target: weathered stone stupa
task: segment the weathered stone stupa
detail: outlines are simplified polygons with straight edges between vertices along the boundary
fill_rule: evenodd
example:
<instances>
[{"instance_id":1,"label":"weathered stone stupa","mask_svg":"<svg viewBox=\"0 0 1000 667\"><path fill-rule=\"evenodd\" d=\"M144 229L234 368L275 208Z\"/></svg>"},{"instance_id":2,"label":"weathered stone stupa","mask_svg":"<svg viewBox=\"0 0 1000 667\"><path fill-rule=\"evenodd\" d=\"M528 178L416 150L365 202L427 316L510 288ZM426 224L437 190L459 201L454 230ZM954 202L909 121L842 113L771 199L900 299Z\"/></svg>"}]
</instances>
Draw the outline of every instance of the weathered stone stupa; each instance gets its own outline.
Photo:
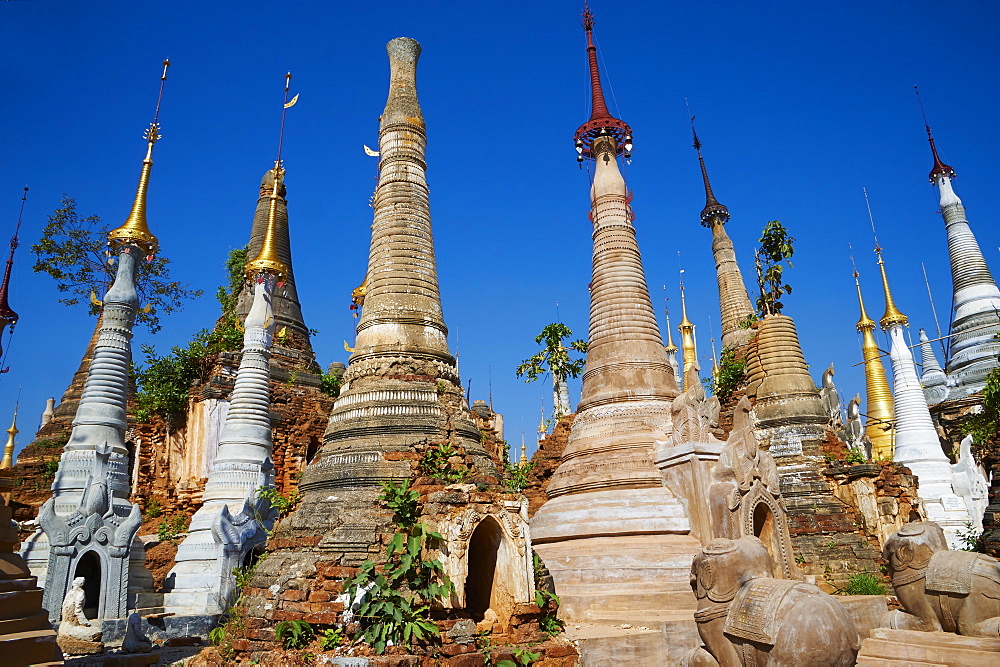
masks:
<instances>
[{"instance_id":1,"label":"weathered stone stupa","mask_svg":"<svg viewBox=\"0 0 1000 667\"><path fill-rule=\"evenodd\" d=\"M109 247L118 264L116 278L104 298L99 334L70 438L62 454L52 487L53 496L41 507L38 518L41 528L25 546L24 554L45 590L44 605L53 619L58 619L64 599L74 577L86 578L87 617L106 619L125 618L129 610L146 604L138 595L153 584L145 563L145 550L136 536L142 520L139 507L130 503L129 454L125 444L126 416L132 331L139 304L135 283L138 263L156 252L158 244L146 221L146 203L154 146L159 138L158 103L156 115L146 134L147 150L131 213L123 225L109 233ZM160 90L161 97L169 62L165 61Z\"/></svg>"},{"instance_id":2,"label":"weathered stone stupa","mask_svg":"<svg viewBox=\"0 0 1000 667\"><path fill-rule=\"evenodd\" d=\"M610 114L604 101L592 34L593 18L588 9L584 15L593 104L591 118L576 131L576 146L581 160L594 160L590 215L594 242L589 341L581 399L567 446L547 489L549 499L532 518L532 541L553 577L561 602L560 615L572 621L625 611L640 616L648 611L694 606L686 575L699 542L690 535L690 523L683 504L662 482L652 457L656 439L665 440L670 432L670 403L678 392L673 370L668 363L649 297L629 206L630 196L618 166L618 156L629 157L632 141L630 126Z\"/></svg>"},{"instance_id":3,"label":"weathered stone stupa","mask_svg":"<svg viewBox=\"0 0 1000 667\"><path fill-rule=\"evenodd\" d=\"M885 296L886 310L880 321L881 327L888 332L891 342L890 354L894 378L895 444L893 460L909 467L919 480L918 493L926 511L928 519L942 525L951 548L958 548L960 544L957 534L971 519L964 500L954 493L952 482L952 467L941 446L915 370L913 358L903 334L903 328L909 320L895 305L890 290L880 248L876 247Z\"/></svg>"},{"instance_id":4,"label":"weathered stone stupa","mask_svg":"<svg viewBox=\"0 0 1000 667\"><path fill-rule=\"evenodd\" d=\"M175 565L166 581L172 592L165 594L164 605L167 612L185 614L214 614L226 611L235 585L233 569L244 564L255 548L262 548L276 516L268 501L260 497L259 492L274 485L274 466L272 460L269 372L268 362L275 328L275 314L271 306L276 283L285 277L289 268L277 257L275 215L283 173L280 156L273 170L271 202L268 221L258 254L245 266L245 276L253 284L254 301L245 319L243 352L219 446L203 495L203 504L192 519L188 535L178 549Z\"/></svg>"},{"instance_id":5,"label":"weathered stone stupa","mask_svg":"<svg viewBox=\"0 0 1000 667\"><path fill-rule=\"evenodd\" d=\"M730 219L728 208L717 201L711 186L701 150L702 145L695 131L692 117L692 130L695 148L697 152L706 194L706 204L700 215L702 225L711 229L713 238L712 248L716 266L720 307L720 317L723 349L742 347L748 343L753 333L748 327L753 318L754 312L736 259L735 248L725 229L725 225Z\"/></svg>"},{"instance_id":6,"label":"weathered stone stupa","mask_svg":"<svg viewBox=\"0 0 1000 667\"><path fill-rule=\"evenodd\" d=\"M1000 293L966 217L963 203L954 191L952 182L956 175L953 168L943 163L939 156L929 125L925 126L935 163L928 178L938 188L940 210L944 219L947 235L953 286L953 313L950 330L951 334L945 368L949 384L948 400L958 399L981 390L985 385L987 374L997 366L1000 353Z\"/></svg>"},{"instance_id":7,"label":"weathered stone stupa","mask_svg":"<svg viewBox=\"0 0 1000 667\"><path fill-rule=\"evenodd\" d=\"M894 409L892 395L881 358L882 354L876 342L874 335L876 324L868 315L865 309L857 270L854 275L859 301L860 317L856 327L862 336L862 349L866 382L866 416L865 433L872 444L872 458L889 460L893 459L894 429Z\"/></svg>"},{"instance_id":8,"label":"weathered stone stupa","mask_svg":"<svg viewBox=\"0 0 1000 667\"><path fill-rule=\"evenodd\" d=\"M397 529L378 500L383 482L413 479L418 446L447 442L471 461L469 481L496 484L497 469L483 447L466 405L454 358L449 351L438 286L425 171L425 124L416 94L416 68L421 46L410 38L398 38L387 43L391 75L388 100L380 121L380 175L373 202L374 219L364 301L355 344L340 393L331 414L322 449L301 478L302 501L298 508L278 525L268 545L268 557L257 566L250 589L244 594L250 616L272 620L283 601L318 600L312 613L297 608L295 617L312 622L333 622L342 608L321 602L336 597L323 584L346 578L366 559L380 560L384 539ZM454 533L463 553L449 547L451 558L468 559L468 539L484 516L468 515L460 527L431 522L443 533ZM463 597L464 574L456 584L459 603ZM267 590L282 590L280 600ZM528 547L521 560L531 558Z\"/></svg>"}]
</instances>

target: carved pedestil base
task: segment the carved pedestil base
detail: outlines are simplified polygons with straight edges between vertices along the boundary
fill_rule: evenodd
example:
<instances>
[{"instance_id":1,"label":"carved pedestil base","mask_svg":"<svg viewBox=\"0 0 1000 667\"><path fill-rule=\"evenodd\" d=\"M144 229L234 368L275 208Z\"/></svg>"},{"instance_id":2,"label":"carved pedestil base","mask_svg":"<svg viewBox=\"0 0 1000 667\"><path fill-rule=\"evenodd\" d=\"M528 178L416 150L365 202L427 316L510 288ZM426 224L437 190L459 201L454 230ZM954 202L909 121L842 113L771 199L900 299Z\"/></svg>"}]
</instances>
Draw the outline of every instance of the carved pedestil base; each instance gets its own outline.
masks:
<instances>
[{"instance_id":1,"label":"carved pedestil base","mask_svg":"<svg viewBox=\"0 0 1000 667\"><path fill-rule=\"evenodd\" d=\"M1000 638L986 638L968 637L942 632L926 632L877 628L872 631L872 636L863 641L856 661L859 667L920 666L991 667L1000 663Z\"/></svg>"}]
</instances>

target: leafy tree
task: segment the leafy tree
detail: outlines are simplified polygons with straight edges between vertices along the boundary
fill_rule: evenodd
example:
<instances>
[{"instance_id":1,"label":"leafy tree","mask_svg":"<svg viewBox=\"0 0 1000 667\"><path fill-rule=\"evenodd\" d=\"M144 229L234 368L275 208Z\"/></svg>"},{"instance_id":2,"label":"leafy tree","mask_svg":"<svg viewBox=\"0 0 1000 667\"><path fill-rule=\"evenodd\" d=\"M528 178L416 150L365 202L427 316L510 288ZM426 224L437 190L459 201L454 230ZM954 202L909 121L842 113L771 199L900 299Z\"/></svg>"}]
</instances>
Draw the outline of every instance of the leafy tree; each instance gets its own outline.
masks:
<instances>
[{"instance_id":1,"label":"leafy tree","mask_svg":"<svg viewBox=\"0 0 1000 667\"><path fill-rule=\"evenodd\" d=\"M89 299L92 292L100 299L115 277L115 267L108 263L106 240L110 228L96 215L81 217L77 210L76 199L63 195L60 207L50 215L39 242L30 247L36 258L33 270L38 273L47 273L56 281L57 289L66 295L58 302L71 306L84 302L92 316L99 313L101 307ZM136 320L154 333L160 329L160 316L170 314L181 309L185 300L200 297L203 291L189 289L187 284L170 280L169 259L158 253L150 262L139 261L136 278L136 288L142 304L150 306L148 312L138 311Z\"/></svg>"},{"instance_id":2,"label":"leafy tree","mask_svg":"<svg viewBox=\"0 0 1000 667\"><path fill-rule=\"evenodd\" d=\"M236 311L237 298L243 283L243 267L246 263L247 247L230 250L226 263L229 287L220 286L216 294L223 312L213 330L203 329L197 332L186 346L174 346L168 355L159 356L151 344L140 347L145 357L145 366L134 365L133 374L137 389L135 411L136 418L141 423L147 422L155 413L172 422L179 420L186 414L189 386L194 381L205 377L218 354L225 351L236 351L242 349L243 341L242 323Z\"/></svg>"},{"instance_id":3,"label":"leafy tree","mask_svg":"<svg viewBox=\"0 0 1000 667\"><path fill-rule=\"evenodd\" d=\"M536 343L543 345L543 350L525 360L516 368L517 377L527 376L526 382L533 382L546 373L551 373L553 381L554 414L557 418L569 413L571 409L566 381L570 377L577 378L584 369L585 359L574 359L569 356L571 351L586 353L589 345L586 341L579 339L570 343L568 348L561 342L572 335L572 331L562 323L553 323L544 327L542 331L535 339Z\"/></svg>"},{"instance_id":4,"label":"leafy tree","mask_svg":"<svg viewBox=\"0 0 1000 667\"><path fill-rule=\"evenodd\" d=\"M759 317L780 313L783 305L780 301L782 294L791 294L792 290L791 286L783 283L783 272L785 263L790 269L793 265L789 260L794 254L793 244L795 240L776 219L767 223L759 240L761 247L754 253L760 292L756 304Z\"/></svg>"}]
</instances>

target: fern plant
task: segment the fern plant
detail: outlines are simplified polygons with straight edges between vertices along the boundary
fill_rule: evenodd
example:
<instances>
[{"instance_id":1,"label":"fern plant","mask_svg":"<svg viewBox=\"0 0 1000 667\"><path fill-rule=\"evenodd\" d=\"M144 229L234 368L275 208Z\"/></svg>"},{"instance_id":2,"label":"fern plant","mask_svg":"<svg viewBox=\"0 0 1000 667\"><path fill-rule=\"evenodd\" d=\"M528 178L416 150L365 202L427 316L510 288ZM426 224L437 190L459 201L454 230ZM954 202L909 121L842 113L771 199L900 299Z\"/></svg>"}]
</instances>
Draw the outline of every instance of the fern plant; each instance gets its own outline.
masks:
<instances>
[{"instance_id":1,"label":"fern plant","mask_svg":"<svg viewBox=\"0 0 1000 667\"><path fill-rule=\"evenodd\" d=\"M361 622L361 627L356 637L371 645L381 655L389 644L407 646L415 642L430 642L439 639L439 630L429 617L430 607L450 595L455 589L438 559L424 560L421 555L427 542L443 540L441 534L428 530L419 520L418 493L409 488L408 480L397 484L389 482L383 484L382 503L394 512L394 520L399 528L387 546L384 565L378 566L371 560L363 562L356 575L344 584L350 599L357 599L359 592L366 591L365 599L356 613Z\"/></svg>"},{"instance_id":2,"label":"fern plant","mask_svg":"<svg viewBox=\"0 0 1000 667\"><path fill-rule=\"evenodd\" d=\"M275 629L275 638L282 643L285 649L300 649L308 645L315 635L313 628L308 622L301 620L286 620L279 622Z\"/></svg>"}]
</instances>

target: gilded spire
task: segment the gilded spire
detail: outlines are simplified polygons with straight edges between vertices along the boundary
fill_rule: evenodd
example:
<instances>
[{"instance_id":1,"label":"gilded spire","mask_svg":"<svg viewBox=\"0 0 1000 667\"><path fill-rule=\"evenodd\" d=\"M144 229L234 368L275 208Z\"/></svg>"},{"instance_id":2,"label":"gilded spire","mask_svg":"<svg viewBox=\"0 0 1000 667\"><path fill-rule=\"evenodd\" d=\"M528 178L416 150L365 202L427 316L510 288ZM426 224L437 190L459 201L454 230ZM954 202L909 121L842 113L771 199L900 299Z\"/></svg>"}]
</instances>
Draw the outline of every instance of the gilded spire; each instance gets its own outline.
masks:
<instances>
[{"instance_id":1,"label":"gilded spire","mask_svg":"<svg viewBox=\"0 0 1000 667\"><path fill-rule=\"evenodd\" d=\"M694 334L695 326L688 318L686 311L686 306L685 289L682 282L680 287L682 307L682 320L678 327L680 333L682 338L683 362L682 372L684 377L687 377L688 371L696 365L696 359L697 355Z\"/></svg>"},{"instance_id":2,"label":"gilded spire","mask_svg":"<svg viewBox=\"0 0 1000 667\"><path fill-rule=\"evenodd\" d=\"M284 95L277 156L271 173L272 177L272 185L269 197L268 221L262 245L257 257L247 263L244 274L251 279L261 273L269 273L275 275L280 282L289 272L287 265L280 260L277 247L276 228L276 218L278 202L283 184L284 170L282 164L281 152L283 143L283 135L287 110L297 102L298 94L290 102L288 97L292 75L288 72L285 79Z\"/></svg>"},{"instance_id":3,"label":"gilded spire","mask_svg":"<svg viewBox=\"0 0 1000 667\"><path fill-rule=\"evenodd\" d=\"M169 60L164 60L159 93L154 118L144 135L148 146L131 212L124 224L109 233L109 244L118 245L134 244L140 247L149 255L155 254L158 248L158 240L149 229L146 217L146 203L149 180L152 164L153 145L160 139L160 126L158 122L158 116L165 82L167 78L167 70L170 64Z\"/></svg>"},{"instance_id":4,"label":"gilded spire","mask_svg":"<svg viewBox=\"0 0 1000 667\"><path fill-rule=\"evenodd\" d=\"M885 312L879 323L884 331L897 324L904 325L908 325L908 318L898 310L893 301L888 281L882 256L882 248L877 246L875 251L878 256L878 263L880 267L886 305Z\"/></svg>"},{"instance_id":5,"label":"gilded spire","mask_svg":"<svg viewBox=\"0 0 1000 667\"><path fill-rule=\"evenodd\" d=\"M855 268L853 275L855 280L861 314L856 328L862 335L862 351L866 380L866 410L867 416L865 432L872 444L874 458L892 460L894 433L893 423L894 415L894 404L891 389L888 383L884 366L881 358L882 354L873 335L877 324L868 316L864 304L859 279L859 274Z\"/></svg>"},{"instance_id":6,"label":"gilded spire","mask_svg":"<svg viewBox=\"0 0 1000 667\"><path fill-rule=\"evenodd\" d=\"M712 376L716 378L720 370L718 359L715 346L715 339L711 337L710 342L711 340L712 362Z\"/></svg>"},{"instance_id":7,"label":"gilded spire","mask_svg":"<svg viewBox=\"0 0 1000 667\"><path fill-rule=\"evenodd\" d=\"M592 111L590 119L578 128L575 134L575 139L578 161L582 162L585 157L595 159L592 149L594 141L600 136L611 135L615 144L616 154L624 154L624 157L629 158L632 150L632 131L628 124L610 114L604 98L594 42L592 33L594 24L593 15L586 5L583 14L583 24L587 37L587 48L592 98Z\"/></svg>"},{"instance_id":8,"label":"gilded spire","mask_svg":"<svg viewBox=\"0 0 1000 667\"><path fill-rule=\"evenodd\" d=\"M696 132L694 124L695 116L690 116L693 138L693 147L697 150L706 196L706 204L701 213L701 219L703 226L711 228L717 222L722 225L729 220L730 216L727 207L718 202L711 187L701 149L702 145Z\"/></svg>"},{"instance_id":9,"label":"gilded spire","mask_svg":"<svg viewBox=\"0 0 1000 667\"><path fill-rule=\"evenodd\" d=\"M672 339L672 335L670 323L669 313L666 313L666 328L668 340L664 350L668 353L675 353L678 351L678 347L677 347Z\"/></svg>"},{"instance_id":10,"label":"gilded spire","mask_svg":"<svg viewBox=\"0 0 1000 667\"><path fill-rule=\"evenodd\" d=\"M859 332L867 331L872 332L876 327L876 322L869 317L866 311L863 300L859 280L859 274L855 268L853 275L856 285L858 295L860 311L860 317L856 327Z\"/></svg>"},{"instance_id":11,"label":"gilded spire","mask_svg":"<svg viewBox=\"0 0 1000 667\"><path fill-rule=\"evenodd\" d=\"M13 419L10 427L6 430L8 437L4 450L4 454L2 459L0 459L0 470L7 470L12 468L13 464L13 455L15 444L15 437L19 431L16 426L18 408L15 406Z\"/></svg>"}]
</instances>

